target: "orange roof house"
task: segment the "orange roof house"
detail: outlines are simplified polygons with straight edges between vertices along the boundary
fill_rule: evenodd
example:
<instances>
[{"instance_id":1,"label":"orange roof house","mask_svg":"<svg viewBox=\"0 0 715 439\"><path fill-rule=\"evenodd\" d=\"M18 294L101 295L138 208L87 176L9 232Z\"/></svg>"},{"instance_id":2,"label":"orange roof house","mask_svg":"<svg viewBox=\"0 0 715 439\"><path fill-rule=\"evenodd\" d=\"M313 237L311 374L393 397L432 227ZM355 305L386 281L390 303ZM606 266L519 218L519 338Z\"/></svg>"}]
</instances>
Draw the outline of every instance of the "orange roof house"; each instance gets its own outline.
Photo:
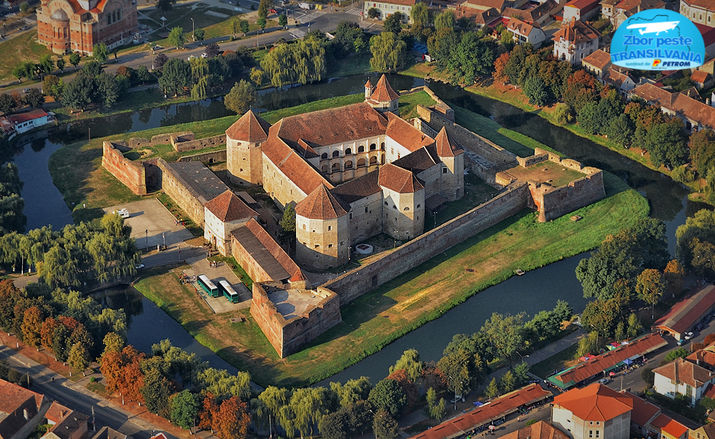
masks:
<instances>
[{"instance_id":1,"label":"orange roof house","mask_svg":"<svg viewBox=\"0 0 715 439\"><path fill-rule=\"evenodd\" d=\"M589 71L595 75L600 79L604 76L607 71L608 67L611 63L611 58L609 53L601 49L599 49L587 56L583 59L582 64L585 69Z\"/></svg>"},{"instance_id":2,"label":"orange roof house","mask_svg":"<svg viewBox=\"0 0 715 439\"><path fill-rule=\"evenodd\" d=\"M209 210L214 216L223 222L230 222L238 220L246 220L252 217L258 217L258 213L252 209L242 200L234 194L231 190L227 190L220 195L211 200L205 204L205 208Z\"/></svg>"},{"instance_id":3,"label":"orange roof house","mask_svg":"<svg viewBox=\"0 0 715 439\"><path fill-rule=\"evenodd\" d=\"M8 439L12 437L38 414L44 401L44 396L7 381L0 379L0 439Z\"/></svg>"},{"instance_id":4,"label":"orange roof house","mask_svg":"<svg viewBox=\"0 0 715 439\"><path fill-rule=\"evenodd\" d=\"M681 395L687 397L693 405L707 392L708 388L715 380L715 374L707 369L684 359L679 358L674 361L659 367L653 370L654 378L654 384L653 389L658 393L673 398L677 395Z\"/></svg>"},{"instance_id":5,"label":"orange roof house","mask_svg":"<svg viewBox=\"0 0 715 439\"><path fill-rule=\"evenodd\" d=\"M569 436L549 423L544 421L538 421L538 422L502 436L501 439L568 439Z\"/></svg>"},{"instance_id":6,"label":"orange roof house","mask_svg":"<svg viewBox=\"0 0 715 439\"><path fill-rule=\"evenodd\" d=\"M611 389L599 383L594 383L584 388L576 388L554 397L553 406L565 409L571 412L574 416L586 421L608 421L613 419L626 413L630 413L633 408L633 403L630 398Z\"/></svg>"}]
</instances>

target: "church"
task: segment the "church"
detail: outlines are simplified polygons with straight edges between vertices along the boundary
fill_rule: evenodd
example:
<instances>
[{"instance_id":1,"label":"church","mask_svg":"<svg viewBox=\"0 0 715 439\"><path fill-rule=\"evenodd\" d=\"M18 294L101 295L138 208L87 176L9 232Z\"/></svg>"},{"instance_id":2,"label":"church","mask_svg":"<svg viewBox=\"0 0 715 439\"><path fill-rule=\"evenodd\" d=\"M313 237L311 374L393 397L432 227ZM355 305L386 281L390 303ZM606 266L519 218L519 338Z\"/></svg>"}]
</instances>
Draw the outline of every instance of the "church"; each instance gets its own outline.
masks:
<instances>
[{"instance_id":1,"label":"church","mask_svg":"<svg viewBox=\"0 0 715 439\"><path fill-rule=\"evenodd\" d=\"M399 97L384 74L374 86L368 81L365 85L365 100L360 103L287 117L271 125L250 110L226 130L227 169L236 183L261 185L267 194L282 208L292 204L296 213L296 260L302 266L322 270L343 265L349 261L351 247L382 232L398 240L409 240L423 234L426 212L442 203L462 198L464 191L464 152L443 129L433 138L397 115Z\"/></svg>"}]
</instances>

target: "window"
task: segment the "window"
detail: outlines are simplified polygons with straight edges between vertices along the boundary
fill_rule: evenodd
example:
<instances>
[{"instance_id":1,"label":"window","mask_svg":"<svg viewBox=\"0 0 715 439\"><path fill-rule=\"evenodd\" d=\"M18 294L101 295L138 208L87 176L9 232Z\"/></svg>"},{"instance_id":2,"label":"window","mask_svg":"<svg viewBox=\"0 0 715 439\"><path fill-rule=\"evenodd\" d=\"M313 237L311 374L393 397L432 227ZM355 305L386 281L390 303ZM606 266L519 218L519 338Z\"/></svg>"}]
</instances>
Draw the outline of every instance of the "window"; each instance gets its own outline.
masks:
<instances>
[{"instance_id":1,"label":"window","mask_svg":"<svg viewBox=\"0 0 715 439\"><path fill-rule=\"evenodd\" d=\"M385 151L385 144L383 141L380 146L380 150Z\"/></svg>"},{"instance_id":2,"label":"window","mask_svg":"<svg viewBox=\"0 0 715 439\"><path fill-rule=\"evenodd\" d=\"M447 168L443 168L442 171L443 174L446 174L448 170Z\"/></svg>"},{"instance_id":3,"label":"window","mask_svg":"<svg viewBox=\"0 0 715 439\"><path fill-rule=\"evenodd\" d=\"M306 226L304 223L302 226L303 230L306 230Z\"/></svg>"},{"instance_id":4,"label":"window","mask_svg":"<svg viewBox=\"0 0 715 439\"><path fill-rule=\"evenodd\" d=\"M316 249L319 248L319 244L315 244L315 246L314 246Z\"/></svg>"},{"instance_id":5,"label":"window","mask_svg":"<svg viewBox=\"0 0 715 439\"><path fill-rule=\"evenodd\" d=\"M348 155L352 154L351 149L352 148L348 148L345 150L345 154Z\"/></svg>"},{"instance_id":6,"label":"window","mask_svg":"<svg viewBox=\"0 0 715 439\"><path fill-rule=\"evenodd\" d=\"M370 150L376 150L376 144L374 143L373 142L370 146Z\"/></svg>"},{"instance_id":7,"label":"window","mask_svg":"<svg viewBox=\"0 0 715 439\"><path fill-rule=\"evenodd\" d=\"M365 213L368 213L368 208L367 205L364 209Z\"/></svg>"},{"instance_id":8,"label":"window","mask_svg":"<svg viewBox=\"0 0 715 439\"><path fill-rule=\"evenodd\" d=\"M329 225L328 228L329 231L332 230L332 226Z\"/></svg>"},{"instance_id":9,"label":"window","mask_svg":"<svg viewBox=\"0 0 715 439\"><path fill-rule=\"evenodd\" d=\"M328 159L328 155L327 153L323 153L321 156L321 159Z\"/></svg>"},{"instance_id":10,"label":"window","mask_svg":"<svg viewBox=\"0 0 715 439\"><path fill-rule=\"evenodd\" d=\"M358 148L358 152L364 152L365 148L364 145L360 145Z\"/></svg>"},{"instance_id":11,"label":"window","mask_svg":"<svg viewBox=\"0 0 715 439\"><path fill-rule=\"evenodd\" d=\"M332 156L334 158L338 158L340 156L340 152L336 150L337 151L333 151Z\"/></svg>"},{"instance_id":12,"label":"window","mask_svg":"<svg viewBox=\"0 0 715 439\"><path fill-rule=\"evenodd\" d=\"M422 206L419 204L417 204L416 208L420 208Z\"/></svg>"},{"instance_id":13,"label":"window","mask_svg":"<svg viewBox=\"0 0 715 439\"><path fill-rule=\"evenodd\" d=\"M589 438L592 438L593 436L593 431L591 430L589 430Z\"/></svg>"},{"instance_id":14,"label":"window","mask_svg":"<svg viewBox=\"0 0 715 439\"><path fill-rule=\"evenodd\" d=\"M598 438L599 436L600 431L598 430L596 430L595 433L595 437Z\"/></svg>"},{"instance_id":15,"label":"window","mask_svg":"<svg viewBox=\"0 0 715 439\"><path fill-rule=\"evenodd\" d=\"M409 211L410 210L408 206L407 206L402 210L407 211Z\"/></svg>"},{"instance_id":16,"label":"window","mask_svg":"<svg viewBox=\"0 0 715 439\"><path fill-rule=\"evenodd\" d=\"M352 161L348 161L346 162L345 163L345 169L351 169L353 168L353 164Z\"/></svg>"},{"instance_id":17,"label":"window","mask_svg":"<svg viewBox=\"0 0 715 439\"><path fill-rule=\"evenodd\" d=\"M331 243L332 244L328 244L328 248L332 248L333 244Z\"/></svg>"}]
</instances>

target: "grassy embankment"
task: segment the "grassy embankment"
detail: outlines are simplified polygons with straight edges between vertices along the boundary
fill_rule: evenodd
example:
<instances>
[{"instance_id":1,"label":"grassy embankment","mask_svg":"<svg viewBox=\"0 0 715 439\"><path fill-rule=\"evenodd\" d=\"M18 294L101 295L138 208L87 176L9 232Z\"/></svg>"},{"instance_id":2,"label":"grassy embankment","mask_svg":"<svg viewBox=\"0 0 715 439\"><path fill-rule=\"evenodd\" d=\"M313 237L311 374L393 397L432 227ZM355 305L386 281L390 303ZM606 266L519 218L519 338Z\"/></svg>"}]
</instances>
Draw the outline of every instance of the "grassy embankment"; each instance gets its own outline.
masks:
<instances>
[{"instance_id":1,"label":"grassy embankment","mask_svg":"<svg viewBox=\"0 0 715 439\"><path fill-rule=\"evenodd\" d=\"M169 126L93 139L88 142L83 140L62 147L51 156L48 164L54 183L63 195L65 201L72 210L75 220L87 218L97 214L99 208L136 200L140 198L133 193L101 167L102 144L104 140L127 140L132 137L141 137L148 138L157 134L180 131L193 131L198 139L222 133L236 120L238 116L228 116L205 121L199 121ZM364 98L361 94L330 98L264 113L263 117L272 123L286 116L359 102ZM151 148L152 152L151 156L157 156L174 161L179 155L169 145L159 145ZM193 154L203 151L192 151L183 154Z\"/></svg>"},{"instance_id":2,"label":"grassy embankment","mask_svg":"<svg viewBox=\"0 0 715 439\"><path fill-rule=\"evenodd\" d=\"M554 374L554 371L560 371L574 365L577 361L576 356L578 349L578 343L575 344L556 354L530 367L530 371L541 378L545 379Z\"/></svg>"},{"instance_id":3,"label":"grassy embankment","mask_svg":"<svg viewBox=\"0 0 715 439\"><path fill-rule=\"evenodd\" d=\"M579 135L643 165L655 171L660 172L670 177L672 172L663 166L657 167L651 162L649 153L642 149L633 147L626 149L604 136L588 134L576 123L558 124L554 113L556 106L544 107L537 107L530 104L522 91L511 86L500 86L496 84L490 85L475 85L464 88L466 91L510 104L524 111L538 115L553 124L567 129L575 134ZM408 69L399 73L406 75L418 77L429 77L435 79L444 79L443 75L439 74L433 67L420 63L412 66ZM699 191L701 190L696 181L687 185L695 192L690 194L689 198L696 201L707 202Z\"/></svg>"},{"instance_id":4,"label":"grassy embankment","mask_svg":"<svg viewBox=\"0 0 715 439\"><path fill-rule=\"evenodd\" d=\"M37 43L36 40L37 30L33 29L11 38L0 43L0 80L5 81L13 79L12 70L18 64L25 61L38 62L43 55L53 55L46 47Z\"/></svg>"},{"instance_id":5,"label":"grassy embankment","mask_svg":"<svg viewBox=\"0 0 715 439\"><path fill-rule=\"evenodd\" d=\"M607 198L574 212L584 218L578 222L571 222L567 215L549 223L538 223L534 212L525 211L469 239L439 256L358 299L342 309L343 322L320 337L305 349L284 359L279 359L246 311L240 314L248 319L243 323L231 323L225 318L214 319L210 310L200 303L193 303L188 292L180 288L173 273L142 280L137 287L183 325L202 343L239 368L250 371L257 383L285 385L314 382L327 377L377 351L395 339L437 317L474 294L511 276L517 267L528 271L596 247L606 235L628 226L648 214L648 202L614 175L606 174ZM526 144L510 140L503 147L524 153L538 143L524 139ZM483 126L489 126L489 119L472 113L469 118L474 128L477 120ZM508 138L493 126L490 135L498 134Z\"/></svg>"}]
</instances>

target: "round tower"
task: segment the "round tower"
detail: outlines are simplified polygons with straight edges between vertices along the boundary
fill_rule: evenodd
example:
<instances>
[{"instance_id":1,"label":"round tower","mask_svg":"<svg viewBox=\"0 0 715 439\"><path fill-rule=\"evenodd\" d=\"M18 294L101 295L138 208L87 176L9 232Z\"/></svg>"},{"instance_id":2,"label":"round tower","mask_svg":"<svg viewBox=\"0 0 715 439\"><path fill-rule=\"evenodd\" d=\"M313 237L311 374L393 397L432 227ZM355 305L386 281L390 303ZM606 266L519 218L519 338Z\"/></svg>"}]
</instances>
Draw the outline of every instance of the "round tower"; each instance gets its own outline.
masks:
<instances>
[{"instance_id":1,"label":"round tower","mask_svg":"<svg viewBox=\"0 0 715 439\"><path fill-rule=\"evenodd\" d=\"M368 103L374 108L379 111L388 111L396 113L398 109L399 94L393 89L389 83L385 74L383 74L380 78L368 97L366 97L366 102ZM371 83L369 81L366 85L366 96L367 94L367 85Z\"/></svg>"},{"instance_id":2,"label":"round tower","mask_svg":"<svg viewBox=\"0 0 715 439\"><path fill-rule=\"evenodd\" d=\"M227 169L233 181L240 184L262 184L262 156L261 145L267 139L269 130L271 125L253 112L249 110L226 130L227 164Z\"/></svg>"}]
</instances>

